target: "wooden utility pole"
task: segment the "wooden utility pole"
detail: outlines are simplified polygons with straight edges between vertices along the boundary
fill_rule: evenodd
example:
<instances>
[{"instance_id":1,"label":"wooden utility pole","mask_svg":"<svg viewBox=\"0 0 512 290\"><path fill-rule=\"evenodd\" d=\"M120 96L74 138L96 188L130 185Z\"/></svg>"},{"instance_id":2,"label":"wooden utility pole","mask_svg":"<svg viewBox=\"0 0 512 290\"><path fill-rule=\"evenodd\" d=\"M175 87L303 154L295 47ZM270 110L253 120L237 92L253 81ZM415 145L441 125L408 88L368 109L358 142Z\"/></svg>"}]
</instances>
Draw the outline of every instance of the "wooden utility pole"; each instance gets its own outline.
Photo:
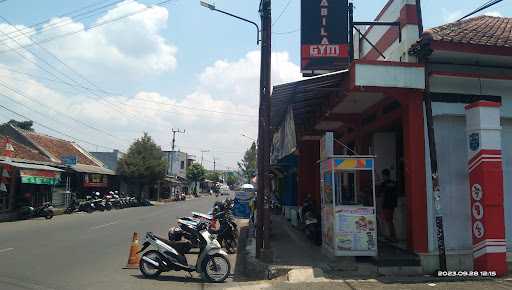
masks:
<instances>
[{"instance_id":1,"label":"wooden utility pole","mask_svg":"<svg viewBox=\"0 0 512 290\"><path fill-rule=\"evenodd\" d=\"M271 80L271 0L261 0L259 10L261 18L261 56L260 79L260 96L259 117L258 146L257 150L258 158L257 162L258 166L257 189L258 193L257 198L256 244L256 257L261 258L261 248L270 249L269 231L270 219L268 208L266 202L269 196L269 177L268 173L270 168L270 134L271 136L270 121L271 104L270 102Z\"/></svg>"},{"instance_id":2,"label":"wooden utility pole","mask_svg":"<svg viewBox=\"0 0 512 290\"><path fill-rule=\"evenodd\" d=\"M176 133L185 133L185 130L181 131L180 129L175 130L174 128L171 129L172 135L172 143L170 163L170 171L171 177L173 174L173 165L175 152L175 137ZM175 193L175 187L173 187L173 193Z\"/></svg>"}]
</instances>

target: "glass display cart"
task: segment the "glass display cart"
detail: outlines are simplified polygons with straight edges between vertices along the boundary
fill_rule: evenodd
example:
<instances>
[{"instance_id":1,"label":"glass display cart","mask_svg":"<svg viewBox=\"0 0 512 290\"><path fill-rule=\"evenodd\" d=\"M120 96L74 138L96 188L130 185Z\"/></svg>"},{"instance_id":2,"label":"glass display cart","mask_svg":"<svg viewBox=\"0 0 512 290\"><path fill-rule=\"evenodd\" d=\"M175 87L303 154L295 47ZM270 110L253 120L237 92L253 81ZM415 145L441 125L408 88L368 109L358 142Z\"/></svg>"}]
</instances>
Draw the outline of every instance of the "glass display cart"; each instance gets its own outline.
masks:
<instances>
[{"instance_id":1,"label":"glass display cart","mask_svg":"<svg viewBox=\"0 0 512 290\"><path fill-rule=\"evenodd\" d=\"M377 232L375 196L374 156L342 155L330 155L320 162L321 186L322 227L323 247L329 253L335 256L377 256Z\"/></svg>"}]
</instances>

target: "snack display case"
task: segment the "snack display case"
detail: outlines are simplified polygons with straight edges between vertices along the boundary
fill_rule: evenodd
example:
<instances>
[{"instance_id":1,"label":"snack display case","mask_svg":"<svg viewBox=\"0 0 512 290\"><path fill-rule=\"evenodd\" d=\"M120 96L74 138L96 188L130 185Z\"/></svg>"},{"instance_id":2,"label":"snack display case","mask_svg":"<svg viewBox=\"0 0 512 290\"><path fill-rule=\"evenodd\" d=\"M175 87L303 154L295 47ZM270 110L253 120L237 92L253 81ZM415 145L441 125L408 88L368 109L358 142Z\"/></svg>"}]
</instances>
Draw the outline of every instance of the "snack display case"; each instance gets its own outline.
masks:
<instances>
[{"instance_id":1,"label":"snack display case","mask_svg":"<svg viewBox=\"0 0 512 290\"><path fill-rule=\"evenodd\" d=\"M321 187L322 236L323 246L325 250L335 256L377 256L377 229L375 199L375 189L374 156L340 155L332 155L320 161Z\"/></svg>"}]
</instances>

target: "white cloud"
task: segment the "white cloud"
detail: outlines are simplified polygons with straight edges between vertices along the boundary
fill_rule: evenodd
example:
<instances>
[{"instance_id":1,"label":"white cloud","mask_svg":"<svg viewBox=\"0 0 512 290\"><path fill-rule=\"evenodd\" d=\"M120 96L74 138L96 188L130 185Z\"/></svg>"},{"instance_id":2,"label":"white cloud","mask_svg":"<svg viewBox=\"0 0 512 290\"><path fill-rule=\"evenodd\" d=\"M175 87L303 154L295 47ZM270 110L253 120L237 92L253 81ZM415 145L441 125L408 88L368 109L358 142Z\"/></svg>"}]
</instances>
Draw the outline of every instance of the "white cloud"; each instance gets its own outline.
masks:
<instances>
[{"instance_id":1,"label":"white cloud","mask_svg":"<svg viewBox=\"0 0 512 290\"><path fill-rule=\"evenodd\" d=\"M462 10L454 10L454 11L446 9L447 8L442 8L441 10L444 22L445 23L450 23L455 21L459 19L464 16Z\"/></svg>"},{"instance_id":2,"label":"white cloud","mask_svg":"<svg viewBox=\"0 0 512 290\"><path fill-rule=\"evenodd\" d=\"M230 166L234 168L251 141L242 137L241 132L256 138L259 94L260 52L255 50L247 53L238 59L224 59L216 61L196 74L197 84L190 89L188 94L176 96L170 92L159 92L144 86L131 96L113 95L101 100L98 96L88 92L31 76L12 72L11 69L41 75L41 70L36 71L33 64L15 56L13 52L0 54L0 80L28 97L44 102L48 106L93 126L109 132L119 138L115 139L77 123L64 116L0 86L0 92L28 105L28 109L0 96L2 104L37 121L83 140L126 150L133 139L141 136L143 131L148 131L164 149L170 149L170 128L186 129L186 134L177 135L177 145L180 150L199 155L199 149L208 149L212 151L205 159L218 158L220 167ZM55 18L38 30L24 30L41 41L48 38L76 31L81 32L43 44L51 51L83 75L92 76L94 80L108 80L110 89L122 88L122 85L147 75L155 75L178 69L176 58L178 49L161 35L166 27L169 15L166 8L156 7L146 11L95 29L84 31L84 24L71 19ZM273 52L272 57L272 84L294 81L300 78L300 68L291 61L287 52ZM92 23L101 23L145 8L145 5L132 0L125 0ZM4 120L15 116L0 109L0 117ZM12 32L16 29L0 23L0 31ZM28 53L20 50L30 61L42 63ZM53 135L57 134L36 125L37 130ZM20 44L25 45L31 42L25 38L19 38ZM103 148L86 146L90 150L107 150ZM121 85L112 85L114 79L120 79ZM55 25L52 30L45 31L45 27ZM26 29L23 25L17 28ZM12 47L17 46L10 41ZM62 70L62 66L54 62Z\"/></svg>"},{"instance_id":3,"label":"white cloud","mask_svg":"<svg viewBox=\"0 0 512 290\"><path fill-rule=\"evenodd\" d=\"M165 7L154 6L141 13L88 30L84 24L69 18L54 18L37 30L27 30L32 37L72 67L77 68L83 75L93 75L98 79L115 76L121 73L127 78L135 78L148 74L152 75L177 69L177 48L166 40L160 33L166 27L169 14ZM127 0L118 4L104 15L96 20L92 25L115 19L147 8L147 6L132 0ZM20 43L25 45L31 42L27 37L20 36L20 34L13 34ZM15 29L4 24L0 24L0 31L13 31ZM18 46L10 40L8 44L12 47ZM38 50L44 55L37 46L33 46L29 49ZM3 54L13 59L14 53ZM17 25L17 28L25 31L26 27ZM45 40L54 38L54 40L47 42ZM71 34L65 37L58 37L67 34ZM46 58L53 61L51 57ZM5 38L0 33L1 38Z\"/></svg>"},{"instance_id":4,"label":"white cloud","mask_svg":"<svg viewBox=\"0 0 512 290\"><path fill-rule=\"evenodd\" d=\"M65 131L69 134L91 142L126 149L132 139L140 136L143 131L148 131L165 150L170 148L170 136L169 132L172 127L188 131L177 137L177 145L179 149L198 155L201 148L213 151L204 158L210 161L214 156L219 159L220 168L228 166L234 167L251 141L242 137L241 132L256 138L259 88L259 51L251 51L238 60L227 60L217 61L205 68L198 75L198 85L190 93L180 98L172 98L163 93L151 91L141 91L131 97L121 96L112 96L106 100L111 104L117 104L118 110L123 110L122 114L112 109L111 105L93 98L77 97L69 97L65 94L47 87L48 86L24 76L15 75L0 66L0 75L5 82L29 96L38 98L57 110L66 112L78 119L119 136L123 140L115 140L98 132L93 131L45 109L39 106L38 110L50 114L61 122L54 122L33 112L29 112L14 104L8 103L6 105L50 126ZM300 78L299 67L290 61L287 52L274 52L272 56L272 76L274 84L292 81ZM21 97L16 97L19 101L34 106L34 104ZM0 93L13 94L7 90L0 88ZM37 129L56 135L39 127ZM103 149L87 146L92 150ZM212 166L205 160L205 165ZM228 112L223 114L215 112Z\"/></svg>"},{"instance_id":5,"label":"white cloud","mask_svg":"<svg viewBox=\"0 0 512 290\"><path fill-rule=\"evenodd\" d=\"M503 17L503 15L498 11L490 11L483 14L487 16L499 17Z\"/></svg>"}]
</instances>

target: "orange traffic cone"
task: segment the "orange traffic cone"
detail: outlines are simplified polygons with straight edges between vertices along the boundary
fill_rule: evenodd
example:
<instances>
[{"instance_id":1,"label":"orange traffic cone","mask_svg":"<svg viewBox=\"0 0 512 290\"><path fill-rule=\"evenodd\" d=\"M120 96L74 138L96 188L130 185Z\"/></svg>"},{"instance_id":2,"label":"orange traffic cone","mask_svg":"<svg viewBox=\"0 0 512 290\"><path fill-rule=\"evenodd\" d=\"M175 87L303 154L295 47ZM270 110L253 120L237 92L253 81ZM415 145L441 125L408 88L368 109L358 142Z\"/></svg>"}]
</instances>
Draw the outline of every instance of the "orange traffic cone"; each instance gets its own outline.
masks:
<instances>
[{"instance_id":1,"label":"orange traffic cone","mask_svg":"<svg viewBox=\"0 0 512 290\"><path fill-rule=\"evenodd\" d=\"M140 248L138 234L134 231L133 236L132 243L131 243L128 261L126 266L125 269L137 269L139 266L140 255L139 254Z\"/></svg>"}]
</instances>

